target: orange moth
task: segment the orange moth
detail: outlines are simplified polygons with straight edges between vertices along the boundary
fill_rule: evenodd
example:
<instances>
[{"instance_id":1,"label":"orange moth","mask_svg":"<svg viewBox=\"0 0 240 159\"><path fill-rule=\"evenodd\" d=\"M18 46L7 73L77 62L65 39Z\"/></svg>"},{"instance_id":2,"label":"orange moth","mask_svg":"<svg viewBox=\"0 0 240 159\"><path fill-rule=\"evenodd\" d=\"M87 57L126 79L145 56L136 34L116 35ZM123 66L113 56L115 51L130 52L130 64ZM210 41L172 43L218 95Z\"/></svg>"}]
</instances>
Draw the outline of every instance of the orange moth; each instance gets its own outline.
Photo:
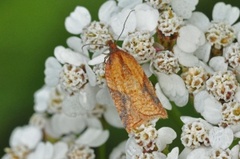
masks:
<instances>
[{"instance_id":1,"label":"orange moth","mask_svg":"<svg viewBox=\"0 0 240 159\"><path fill-rule=\"evenodd\" d=\"M109 41L108 44L110 48L110 54L106 62L105 67L105 76L109 90L123 124L128 133L133 132L136 128L142 124L146 123L151 120L161 118L167 118L167 111L163 108L161 103L156 95L154 88L152 84L144 72L142 68L135 59L135 58L128 53L118 49L116 45L113 41Z\"/></svg>"}]
</instances>

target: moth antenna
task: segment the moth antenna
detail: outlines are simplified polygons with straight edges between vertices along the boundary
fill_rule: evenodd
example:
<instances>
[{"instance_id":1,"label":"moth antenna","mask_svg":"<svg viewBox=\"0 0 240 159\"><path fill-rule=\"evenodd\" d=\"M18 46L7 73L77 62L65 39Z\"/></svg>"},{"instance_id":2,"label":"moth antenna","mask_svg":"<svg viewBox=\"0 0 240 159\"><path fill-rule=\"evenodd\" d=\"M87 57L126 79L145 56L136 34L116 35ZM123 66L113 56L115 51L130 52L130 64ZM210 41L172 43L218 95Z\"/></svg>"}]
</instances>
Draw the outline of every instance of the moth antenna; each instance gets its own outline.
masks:
<instances>
[{"instance_id":1,"label":"moth antenna","mask_svg":"<svg viewBox=\"0 0 240 159\"><path fill-rule=\"evenodd\" d=\"M123 33L124 30L126 26L126 23L129 17L133 11L134 11L136 10L131 10L125 20L123 26L123 28L116 41L118 41Z\"/></svg>"},{"instance_id":2,"label":"moth antenna","mask_svg":"<svg viewBox=\"0 0 240 159\"><path fill-rule=\"evenodd\" d=\"M99 44L92 44L88 43L90 44L84 44L81 48L83 53L83 48L87 46L93 45L94 46L105 46L107 45Z\"/></svg>"}]
</instances>

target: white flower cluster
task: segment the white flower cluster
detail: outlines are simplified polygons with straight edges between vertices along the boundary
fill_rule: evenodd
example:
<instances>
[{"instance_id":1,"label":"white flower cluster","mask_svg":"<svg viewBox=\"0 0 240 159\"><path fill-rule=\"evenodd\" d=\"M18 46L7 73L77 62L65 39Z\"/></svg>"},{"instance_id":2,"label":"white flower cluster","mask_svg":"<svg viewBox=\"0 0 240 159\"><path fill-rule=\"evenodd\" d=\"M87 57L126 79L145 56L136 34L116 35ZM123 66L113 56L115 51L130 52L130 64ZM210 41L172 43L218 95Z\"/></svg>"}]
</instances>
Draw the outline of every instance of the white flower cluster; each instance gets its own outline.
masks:
<instances>
[{"instance_id":1,"label":"white flower cluster","mask_svg":"<svg viewBox=\"0 0 240 159\"><path fill-rule=\"evenodd\" d=\"M141 125L136 131L133 135L130 135L125 147L126 151L126 158L129 159L133 158L134 159L142 159L149 158L147 159L164 158L172 158L169 156L173 156L177 157L179 152L179 151L178 147L175 147L167 156L162 152L166 147L167 145L172 143L172 141L177 137L176 132L172 129L168 127L163 127L156 131L155 124L151 123L152 124Z\"/></svg>"},{"instance_id":2,"label":"white flower cluster","mask_svg":"<svg viewBox=\"0 0 240 159\"><path fill-rule=\"evenodd\" d=\"M45 85L34 94L34 108L35 112L26 126L16 128L13 132L10 139L10 147L6 149L6 153L3 159L21 158L32 159L44 158L51 159L95 159L97 154L93 150L106 142L109 136L109 129L104 130L103 125L109 125L119 128L123 127L106 84L105 77L105 61L109 52L108 40L118 40L122 45L122 49L132 55L142 67L148 77L152 76L156 78L155 85L156 93L164 108L173 111L173 106L193 106L200 117L195 118L188 116L183 116L179 119L168 119L172 120L181 120L183 124L180 139L184 148L182 153L176 145L169 151L169 146L177 136L173 128L163 127L157 130L155 126L155 121L141 125L136 131L130 134L128 140L121 143L110 154L110 159L195 159L240 158L240 144L232 145L235 138L240 139L240 89L239 85L240 75L240 22L235 24L240 14L239 8L220 2L213 7L213 17L211 21L202 12L193 12L199 0L109 0L102 4L98 12L99 21L91 21L91 15L85 7L79 6L65 19L65 26L67 31L75 35L67 39L67 48L58 45L54 51L54 56L47 59L45 65Z\"/></svg>"}]
</instances>

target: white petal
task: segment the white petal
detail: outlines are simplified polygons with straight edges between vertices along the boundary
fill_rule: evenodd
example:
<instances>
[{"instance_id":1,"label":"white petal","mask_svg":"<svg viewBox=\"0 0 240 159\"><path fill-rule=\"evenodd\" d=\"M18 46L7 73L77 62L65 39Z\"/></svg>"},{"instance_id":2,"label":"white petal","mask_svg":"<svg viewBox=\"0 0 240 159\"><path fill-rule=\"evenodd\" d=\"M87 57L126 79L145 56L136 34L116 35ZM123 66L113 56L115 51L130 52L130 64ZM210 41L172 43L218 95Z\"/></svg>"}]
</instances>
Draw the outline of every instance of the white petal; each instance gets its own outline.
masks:
<instances>
[{"instance_id":1,"label":"white petal","mask_svg":"<svg viewBox=\"0 0 240 159\"><path fill-rule=\"evenodd\" d=\"M114 104L111 96L107 87L105 87L98 91L98 92L96 96L97 100L101 105L105 106L106 110L104 113L104 117L107 122L111 125L118 128L123 128L123 125L121 121L118 113L116 108Z\"/></svg>"},{"instance_id":2,"label":"white petal","mask_svg":"<svg viewBox=\"0 0 240 159\"><path fill-rule=\"evenodd\" d=\"M221 56L217 56L212 58L211 59L209 62L209 66L213 68L213 70L217 72L220 71L224 72L227 71L228 65L225 61L225 58Z\"/></svg>"},{"instance_id":3,"label":"white petal","mask_svg":"<svg viewBox=\"0 0 240 159\"><path fill-rule=\"evenodd\" d=\"M157 151L153 151L152 153L152 157L155 159L155 158L158 159L166 159L166 155L161 152Z\"/></svg>"},{"instance_id":4,"label":"white petal","mask_svg":"<svg viewBox=\"0 0 240 159\"><path fill-rule=\"evenodd\" d=\"M141 146L138 145L135 141L134 137L132 136L128 138L125 148L126 154L126 158L129 159L133 156L138 155L140 155L142 152L143 151Z\"/></svg>"},{"instance_id":5,"label":"white petal","mask_svg":"<svg viewBox=\"0 0 240 159\"><path fill-rule=\"evenodd\" d=\"M238 43L240 43L240 31L239 31L237 39L238 39Z\"/></svg>"},{"instance_id":6,"label":"white petal","mask_svg":"<svg viewBox=\"0 0 240 159\"><path fill-rule=\"evenodd\" d=\"M50 57L46 60L45 65L44 75L45 73L45 80L44 78L46 85L47 85L52 87L57 85L59 81L59 75L62 68L62 67L58 61L54 57Z\"/></svg>"},{"instance_id":7,"label":"white petal","mask_svg":"<svg viewBox=\"0 0 240 159\"><path fill-rule=\"evenodd\" d=\"M238 124L227 126L234 132L234 136L238 138L240 138L239 134L240 136L239 132L240 134L240 123L236 123Z\"/></svg>"},{"instance_id":8,"label":"white petal","mask_svg":"<svg viewBox=\"0 0 240 159\"><path fill-rule=\"evenodd\" d=\"M238 87L236 92L235 94L235 98L240 104L240 87Z\"/></svg>"},{"instance_id":9,"label":"white petal","mask_svg":"<svg viewBox=\"0 0 240 159\"><path fill-rule=\"evenodd\" d=\"M210 23L210 22L207 16L201 12L196 12L192 13L192 14L191 18L187 20L187 24L191 24L199 28L201 31L206 32L209 27Z\"/></svg>"},{"instance_id":10,"label":"white petal","mask_svg":"<svg viewBox=\"0 0 240 159\"><path fill-rule=\"evenodd\" d=\"M195 121L200 122L205 125L204 126L204 127L209 130L213 127L212 125L207 122L208 121L201 119L203 118L197 118L186 116L182 116L180 117L181 121L185 124L188 124L193 122L197 122Z\"/></svg>"},{"instance_id":11,"label":"white petal","mask_svg":"<svg viewBox=\"0 0 240 159\"><path fill-rule=\"evenodd\" d=\"M231 129L230 128L214 127L210 130L209 135L209 137L210 143L212 147L217 149L219 148L224 149L228 148L231 144L233 140L233 133Z\"/></svg>"},{"instance_id":12,"label":"white petal","mask_svg":"<svg viewBox=\"0 0 240 159\"><path fill-rule=\"evenodd\" d=\"M240 30L240 22L238 22L232 26L236 34L237 39L238 37L238 43L240 39L239 40Z\"/></svg>"},{"instance_id":13,"label":"white petal","mask_svg":"<svg viewBox=\"0 0 240 159\"><path fill-rule=\"evenodd\" d=\"M148 76L146 77L150 77L152 74L151 70L150 72L150 67L149 63L143 63L145 64L141 65L144 71L144 73Z\"/></svg>"},{"instance_id":14,"label":"white petal","mask_svg":"<svg viewBox=\"0 0 240 159\"><path fill-rule=\"evenodd\" d=\"M118 6L124 8L132 8L138 4L141 4L142 2L142 0L118 0Z\"/></svg>"},{"instance_id":15,"label":"white petal","mask_svg":"<svg viewBox=\"0 0 240 159\"><path fill-rule=\"evenodd\" d=\"M209 153L207 149L208 148L198 148L196 149L195 149L191 152L190 153L187 157L186 159L209 159L210 158Z\"/></svg>"},{"instance_id":16,"label":"white petal","mask_svg":"<svg viewBox=\"0 0 240 159\"><path fill-rule=\"evenodd\" d=\"M88 77L89 82L91 86L96 86L96 75L93 71L91 67L89 65L85 65L86 72Z\"/></svg>"},{"instance_id":17,"label":"white petal","mask_svg":"<svg viewBox=\"0 0 240 159\"><path fill-rule=\"evenodd\" d=\"M204 68L204 69L207 73L212 74L214 73L213 69L207 65L208 64L201 61L199 61L199 66L203 68Z\"/></svg>"},{"instance_id":18,"label":"white petal","mask_svg":"<svg viewBox=\"0 0 240 159\"><path fill-rule=\"evenodd\" d=\"M71 96L67 96L63 102L63 113L71 117L73 117L80 116L87 113L88 111L85 109L83 107L80 103L79 98L79 94L75 94Z\"/></svg>"},{"instance_id":19,"label":"white petal","mask_svg":"<svg viewBox=\"0 0 240 159\"><path fill-rule=\"evenodd\" d=\"M68 132L65 134L69 134L70 131L70 133L72 132L76 134L77 134L83 131L86 127L85 119L84 118L80 116L76 117L71 117L64 115L66 117L61 121L63 121L62 124L64 128L64 125L68 124L69 126L68 125L69 129Z\"/></svg>"},{"instance_id":20,"label":"white petal","mask_svg":"<svg viewBox=\"0 0 240 159\"><path fill-rule=\"evenodd\" d=\"M176 132L171 128L169 127L163 127L159 129L158 132L158 137L156 143L157 141L157 145L160 151L162 151L166 146L167 145L172 143L172 142L177 136Z\"/></svg>"},{"instance_id":21,"label":"white petal","mask_svg":"<svg viewBox=\"0 0 240 159\"><path fill-rule=\"evenodd\" d=\"M176 147L172 149L170 153L169 152L166 159L178 159L179 149L180 148Z\"/></svg>"},{"instance_id":22,"label":"white petal","mask_svg":"<svg viewBox=\"0 0 240 159\"><path fill-rule=\"evenodd\" d=\"M159 73L158 80L160 85L164 93L171 97L177 96L176 95L176 91L174 91L174 85L169 84L169 83L173 83L173 79L171 78L172 76L162 73L160 75Z\"/></svg>"},{"instance_id":23,"label":"white petal","mask_svg":"<svg viewBox=\"0 0 240 159\"><path fill-rule=\"evenodd\" d=\"M109 105L113 104L113 101L108 88L106 87L104 87L98 91L96 95L97 102L102 105L104 105L111 104Z\"/></svg>"},{"instance_id":24,"label":"white petal","mask_svg":"<svg viewBox=\"0 0 240 159\"><path fill-rule=\"evenodd\" d=\"M6 154L0 159L12 159L12 158L10 154Z\"/></svg>"},{"instance_id":25,"label":"white petal","mask_svg":"<svg viewBox=\"0 0 240 159\"><path fill-rule=\"evenodd\" d=\"M171 5L175 13L176 11L177 15L183 17L185 19L186 19L190 18L193 10L195 10L195 6L197 5L198 1L199 0L171 0Z\"/></svg>"},{"instance_id":26,"label":"white petal","mask_svg":"<svg viewBox=\"0 0 240 159\"><path fill-rule=\"evenodd\" d=\"M54 114L54 115L51 120L51 124L55 132L59 132L62 136L64 134L75 133L79 133L83 131L85 129L86 125L84 118L80 116L76 117L71 117L67 116L64 114Z\"/></svg>"},{"instance_id":27,"label":"white petal","mask_svg":"<svg viewBox=\"0 0 240 159\"><path fill-rule=\"evenodd\" d=\"M239 15L239 9L237 7L233 7L230 5L226 5L226 4L222 2L217 2L219 3L216 3L213 9L213 14L212 16L214 21L221 22L225 22L231 25L232 24L238 19Z\"/></svg>"},{"instance_id":28,"label":"white petal","mask_svg":"<svg viewBox=\"0 0 240 159\"><path fill-rule=\"evenodd\" d=\"M43 87L34 93L34 110L37 112L42 112L46 111L46 110L48 106L48 101L50 93L50 89L51 90L49 87L43 86Z\"/></svg>"},{"instance_id":29,"label":"white petal","mask_svg":"<svg viewBox=\"0 0 240 159\"><path fill-rule=\"evenodd\" d=\"M113 103L112 97L111 96L107 87L104 87L98 91L96 96L97 100L98 103L102 105L112 105Z\"/></svg>"},{"instance_id":30,"label":"white petal","mask_svg":"<svg viewBox=\"0 0 240 159\"><path fill-rule=\"evenodd\" d=\"M197 112L202 113L204 110L204 102L205 104L204 99L209 98L209 94L208 92L204 90L205 91L201 91L196 94L194 94L194 108L195 108Z\"/></svg>"},{"instance_id":31,"label":"white petal","mask_svg":"<svg viewBox=\"0 0 240 159\"><path fill-rule=\"evenodd\" d=\"M236 133L233 135L237 138L240 138L240 131ZM237 125L238 127L240 126L238 125Z\"/></svg>"},{"instance_id":32,"label":"white petal","mask_svg":"<svg viewBox=\"0 0 240 159\"><path fill-rule=\"evenodd\" d=\"M181 116L180 118L182 122L186 124L186 123L190 123L198 120L200 118L196 118L187 116Z\"/></svg>"},{"instance_id":33,"label":"white petal","mask_svg":"<svg viewBox=\"0 0 240 159\"><path fill-rule=\"evenodd\" d=\"M116 2L117 1L110 0L105 2L104 2L99 9L98 14L99 20L104 23L107 24L108 24L111 17L114 13L114 11L115 13L117 9L118 11L118 8Z\"/></svg>"},{"instance_id":34,"label":"white petal","mask_svg":"<svg viewBox=\"0 0 240 159\"><path fill-rule=\"evenodd\" d=\"M100 55L92 59L87 63L90 65L94 65L99 64L104 62L107 56L106 54L100 54Z\"/></svg>"},{"instance_id":35,"label":"white petal","mask_svg":"<svg viewBox=\"0 0 240 159\"><path fill-rule=\"evenodd\" d=\"M126 141L124 141L122 142L115 147L110 154L109 159L114 159L121 158L121 155L125 153L125 149Z\"/></svg>"},{"instance_id":36,"label":"white petal","mask_svg":"<svg viewBox=\"0 0 240 159\"><path fill-rule=\"evenodd\" d=\"M167 75L162 73L158 75L158 81L164 93L170 100L175 102L175 104L179 106L183 106L187 104L189 95L182 78L177 75L173 74L171 75Z\"/></svg>"},{"instance_id":37,"label":"white petal","mask_svg":"<svg viewBox=\"0 0 240 159\"><path fill-rule=\"evenodd\" d=\"M77 66L79 66L85 63L89 60L86 56L80 54L72 51L72 50L64 48L65 47L59 46L55 48L54 53L55 57L57 58L60 63L64 64L66 63L71 64Z\"/></svg>"},{"instance_id":38,"label":"white petal","mask_svg":"<svg viewBox=\"0 0 240 159\"><path fill-rule=\"evenodd\" d=\"M231 150L231 153L232 159L239 159L239 152L240 148L239 145L235 145Z\"/></svg>"},{"instance_id":39,"label":"white petal","mask_svg":"<svg viewBox=\"0 0 240 159\"><path fill-rule=\"evenodd\" d=\"M87 47L84 47L82 43L82 40L79 38L75 36L68 38L67 41L67 45L72 49L77 52L82 53L88 57L89 56L88 52Z\"/></svg>"},{"instance_id":40,"label":"white petal","mask_svg":"<svg viewBox=\"0 0 240 159\"><path fill-rule=\"evenodd\" d=\"M79 34L81 33L83 28L88 25L91 21L91 16L89 12L86 8L81 6L77 6L73 12L71 12L70 16L68 16L65 20L65 26L68 32L72 33L73 34Z\"/></svg>"},{"instance_id":41,"label":"white petal","mask_svg":"<svg viewBox=\"0 0 240 159\"><path fill-rule=\"evenodd\" d=\"M66 143L62 142L58 142L54 144L54 151L53 158L51 159L65 159L66 154L68 150L68 145Z\"/></svg>"},{"instance_id":42,"label":"white petal","mask_svg":"<svg viewBox=\"0 0 240 159\"><path fill-rule=\"evenodd\" d=\"M26 125L28 126L20 127L15 128L11 135L10 140L10 146L12 147L24 145L28 147L30 149L34 149L38 143L39 143L42 138L42 134L40 129L34 126Z\"/></svg>"},{"instance_id":43,"label":"white petal","mask_svg":"<svg viewBox=\"0 0 240 159\"><path fill-rule=\"evenodd\" d=\"M183 91L186 93L184 95L180 95L176 96L174 100L173 100L177 106L181 107L185 106L188 102L189 94L187 90Z\"/></svg>"},{"instance_id":44,"label":"white petal","mask_svg":"<svg viewBox=\"0 0 240 159\"><path fill-rule=\"evenodd\" d=\"M231 10L228 11L228 16L227 14L226 20L229 24L233 24L234 23L238 20L240 13L239 8L237 7L232 7Z\"/></svg>"},{"instance_id":45,"label":"white petal","mask_svg":"<svg viewBox=\"0 0 240 159\"><path fill-rule=\"evenodd\" d=\"M194 56L195 55L201 60L206 63L206 61L207 63L210 57L211 45L210 43L206 43L203 45L198 47L198 49L194 52Z\"/></svg>"},{"instance_id":46,"label":"white petal","mask_svg":"<svg viewBox=\"0 0 240 159\"><path fill-rule=\"evenodd\" d=\"M221 113L221 109L222 105L212 96L211 95L207 97L208 98L203 99L202 106L200 107L203 107L203 112L201 114L208 122L214 124L218 124L221 120L222 116Z\"/></svg>"},{"instance_id":47,"label":"white petal","mask_svg":"<svg viewBox=\"0 0 240 159\"><path fill-rule=\"evenodd\" d=\"M38 144L35 150L35 151L30 154L29 154L27 159L52 159L53 152L53 148L52 144L48 142L46 143L41 142L41 143Z\"/></svg>"},{"instance_id":48,"label":"white petal","mask_svg":"<svg viewBox=\"0 0 240 159\"><path fill-rule=\"evenodd\" d=\"M113 104L112 106L108 106L106 112L104 113L104 117L107 122L112 126L119 128L123 128L123 125L120 118L115 106Z\"/></svg>"},{"instance_id":49,"label":"white petal","mask_svg":"<svg viewBox=\"0 0 240 159\"><path fill-rule=\"evenodd\" d=\"M121 35L120 40L125 38L128 34L130 32L131 32L135 31L137 24L137 22L135 12L129 9L123 9L122 11L117 14L113 15L110 20L110 26L114 34L114 38L117 39L121 33ZM124 25L125 23L125 27Z\"/></svg>"},{"instance_id":50,"label":"white petal","mask_svg":"<svg viewBox=\"0 0 240 159\"><path fill-rule=\"evenodd\" d=\"M224 22L225 17L229 9L230 11L231 7L230 5L227 5L223 2L219 2L215 4L213 9L212 16L214 21L221 22L221 21Z\"/></svg>"},{"instance_id":51,"label":"white petal","mask_svg":"<svg viewBox=\"0 0 240 159\"><path fill-rule=\"evenodd\" d=\"M59 132L54 130L56 129L53 127L51 122L53 121L49 119L50 120L47 120L46 124L45 122L45 128L44 126L45 133L48 134L46 135L51 137L54 138L59 138L62 134Z\"/></svg>"},{"instance_id":52,"label":"white petal","mask_svg":"<svg viewBox=\"0 0 240 159\"><path fill-rule=\"evenodd\" d=\"M179 61L179 63L187 67L197 66L199 65L199 61L197 57L192 54L187 53L183 52L180 48L175 45L173 49L175 54Z\"/></svg>"},{"instance_id":53,"label":"white petal","mask_svg":"<svg viewBox=\"0 0 240 159\"><path fill-rule=\"evenodd\" d=\"M97 102L95 96L99 88L97 86L93 87L89 84L86 84L83 89L79 92L79 101L82 106L85 110L90 111L95 107Z\"/></svg>"},{"instance_id":54,"label":"white petal","mask_svg":"<svg viewBox=\"0 0 240 159\"><path fill-rule=\"evenodd\" d=\"M107 122L112 126L119 128L123 128L123 125L121 121L118 113L115 106L114 105L110 106L110 104L107 108L106 112L104 113L104 117Z\"/></svg>"},{"instance_id":55,"label":"white petal","mask_svg":"<svg viewBox=\"0 0 240 159\"><path fill-rule=\"evenodd\" d=\"M146 4L140 4L135 7L135 11L137 22L137 30L142 30L152 32L154 32L158 24L159 13L158 10L155 9Z\"/></svg>"},{"instance_id":56,"label":"white petal","mask_svg":"<svg viewBox=\"0 0 240 159\"><path fill-rule=\"evenodd\" d=\"M187 148L185 147L180 154L178 159L186 159L188 155L192 150L193 149Z\"/></svg>"},{"instance_id":57,"label":"white petal","mask_svg":"<svg viewBox=\"0 0 240 159\"><path fill-rule=\"evenodd\" d=\"M105 143L109 136L109 132L108 130L104 130L104 131L100 129L90 128L88 128L76 141L76 143L81 144L87 145L91 147L98 147L103 144Z\"/></svg>"},{"instance_id":58,"label":"white petal","mask_svg":"<svg viewBox=\"0 0 240 159\"><path fill-rule=\"evenodd\" d=\"M205 42L205 36L203 32L199 29L196 27L192 25L187 25L183 27L179 30L179 37L177 39L177 46L182 50L187 53L192 53L197 50L199 46L203 45Z\"/></svg>"},{"instance_id":59,"label":"white petal","mask_svg":"<svg viewBox=\"0 0 240 159\"><path fill-rule=\"evenodd\" d=\"M88 117L87 120L87 126L90 127L97 129L102 129L102 125L99 119L95 117Z\"/></svg>"},{"instance_id":60,"label":"white petal","mask_svg":"<svg viewBox=\"0 0 240 159\"><path fill-rule=\"evenodd\" d=\"M163 93L161 89L159 84L157 84L155 85L156 93L156 94L162 105L165 109L170 110L172 109L172 105L171 104L167 98Z\"/></svg>"}]
</instances>

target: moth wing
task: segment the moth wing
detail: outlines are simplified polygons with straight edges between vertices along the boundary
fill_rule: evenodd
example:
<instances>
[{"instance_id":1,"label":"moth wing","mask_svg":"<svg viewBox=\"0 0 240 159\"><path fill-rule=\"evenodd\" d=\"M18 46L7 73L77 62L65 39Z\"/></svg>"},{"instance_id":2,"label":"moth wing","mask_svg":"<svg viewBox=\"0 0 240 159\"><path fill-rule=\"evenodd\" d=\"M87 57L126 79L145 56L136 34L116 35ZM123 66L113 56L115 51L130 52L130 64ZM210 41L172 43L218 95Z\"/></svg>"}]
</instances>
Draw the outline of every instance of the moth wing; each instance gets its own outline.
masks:
<instances>
[{"instance_id":1,"label":"moth wing","mask_svg":"<svg viewBox=\"0 0 240 159\"><path fill-rule=\"evenodd\" d=\"M121 120L125 128L126 128L127 132L131 132L132 128L134 128L137 123L142 123L142 119L140 117L137 113L138 112L133 111L132 108L131 102L128 96L128 95L121 93L116 90L109 89L112 97L116 106L118 112Z\"/></svg>"},{"instance_id":2,"label":"moth wing","mask_svg":"<svg viewBox=\"0 0 240 159\"><path fill-rule=\"evenodd\" d=\"M155 92L155 90L152 84L147 77L142 68L134 58L134 57L125 52L121 53L123 61L126 66L125 70L128 68L128 70L123 72L127 72L128 73L124 76L126 77L124 83L126 88L127 94L132 94L132 96L137 100L133 100L133 107L136 107L136 111L138 111L140 116L141 114L145 118L151 118L149 119L156 117L166 118L167 116L166 110L164 109ZM124 70L124 67L121 68Z\"/></svg>"},{"instance_id":3,"label":"moth wing","mask_svg":"<svg viewBox=\"0 0 240 159\"><path fill-rule=\"evenodd\" d=\"M108 87L110 91L118 111L121 119L128 132L133 128L140 125L145 122L159 117L166 118L167 116L165 109L162 108L161 104L156 95L153 87L141 67L133 57L127 53L120 50L110 54L109 58L106 64L105 71L105 75Z\"/></svg>"}]
</instances>

